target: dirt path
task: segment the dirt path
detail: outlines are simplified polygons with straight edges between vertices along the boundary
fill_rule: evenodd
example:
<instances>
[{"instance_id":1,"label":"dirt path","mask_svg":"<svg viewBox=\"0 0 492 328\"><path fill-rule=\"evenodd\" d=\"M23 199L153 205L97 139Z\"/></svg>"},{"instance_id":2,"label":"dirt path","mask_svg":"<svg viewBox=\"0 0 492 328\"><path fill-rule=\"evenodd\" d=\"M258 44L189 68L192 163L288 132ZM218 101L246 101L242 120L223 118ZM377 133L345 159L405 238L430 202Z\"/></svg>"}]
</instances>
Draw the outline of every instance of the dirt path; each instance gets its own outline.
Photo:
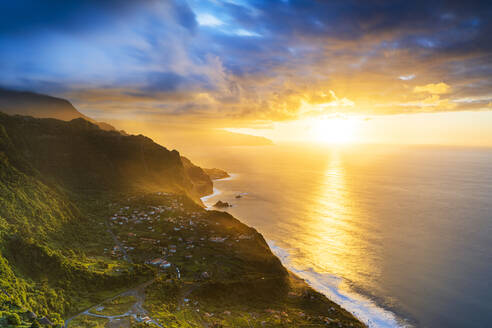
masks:
<instances>
[{"instance_id":1,"label":"dirt path","mask_svg":"<svg viewBox=\"0 0 492 328\"><path fill-rule=\"evenodd\" d=\"M75 318L82 315L85 315L102 318L107 318L111 323L113 320L131 316L135 318L140 317L144 317L146 316L150 318L149 322L154 324L161 328L165 328L156 321L148 315L148 311L143 308L143 306L145 299L145 288L154 282L159 276L138 286L107 299L98 304L93 306L86 310L73 316L65 321L65 327L68 327L69 323ZM97 314L90 311L100 307L104 303L111 301L122 296L135 296L136 301L126 313L115 315L110 316Z\"/></svg>"},{"instance_id":2,"label":"dirt path","mask_svg":"<svg viewBox=\"0 0 492 328\"><path fill-rule=\"evenodd\" d=\"M126 250L122 244L118 239L111 229L111 228L108 222L106 222L107 231L112 237L115 243L120 249L123 254L123 256L124 260L130 263L133 263Z\"/></svg>"},{"instance_id":3,"label":"dirt path","mask_svg":"<svg viewBox=\"0 0 492 328\"><path fill-rule=\"evenodd\" d=\"M193 284L191 285L186 287L186 288L183 292L180 298L181 299L177 307L177 311L180 311L183 306L185 302L185 300L198 286L197 284Z\"/></svg>"}]
</instances>

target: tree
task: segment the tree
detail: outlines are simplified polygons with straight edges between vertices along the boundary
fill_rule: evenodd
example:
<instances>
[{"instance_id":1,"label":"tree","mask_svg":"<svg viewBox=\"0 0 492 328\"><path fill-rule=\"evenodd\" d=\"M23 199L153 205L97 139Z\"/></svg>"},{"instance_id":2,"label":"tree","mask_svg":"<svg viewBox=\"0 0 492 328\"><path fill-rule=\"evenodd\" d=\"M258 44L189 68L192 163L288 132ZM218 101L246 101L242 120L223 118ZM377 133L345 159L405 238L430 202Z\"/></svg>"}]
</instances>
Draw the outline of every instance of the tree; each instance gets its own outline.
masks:
<instances>
[{"instance_id":1,"label":"tree","mask_svg":"<svg viewBox=\"0 0 492 328\"><path fill-rule=\"evenodd\" d=\"M16 313L12 313L7 316L7 322L11 325L17 326L21 324L21 320L18 314Z\"/></svg>"}]
</instances>

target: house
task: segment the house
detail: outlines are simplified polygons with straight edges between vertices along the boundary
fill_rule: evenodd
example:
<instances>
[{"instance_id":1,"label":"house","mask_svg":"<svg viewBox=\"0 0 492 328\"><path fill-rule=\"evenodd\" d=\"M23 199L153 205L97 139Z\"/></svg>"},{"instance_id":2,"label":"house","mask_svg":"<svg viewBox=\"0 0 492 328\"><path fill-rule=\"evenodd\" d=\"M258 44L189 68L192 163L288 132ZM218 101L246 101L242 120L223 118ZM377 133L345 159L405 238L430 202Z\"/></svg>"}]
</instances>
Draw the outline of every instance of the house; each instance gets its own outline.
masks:
<instances>
[{"instance_id":1,"label":"house","mask_svg":"<svg viewBox=\"0 0 492 328\"><path fill-rule=\"evenodd\" d=\"M237 238L242 240L247 239L251 239L255 236L251 235L241 235Z\"/></svg>"},{"instance_id":2,"label":"house","mask_svg":"<svg viewBox=\"0 0 492 328\"><path fill-rule=\"evenodd\" d=\"M171 266L171 262L170 264L169 262L164 260L160 265L160 268L168 268Z\"/></svg>"},{"instance_id":3,"label":"house","mask_svg":"<svg viewBox=\"0 0 492 328\"><path fill-rule=\"evenodd\" d=\"M148 264L160 267L161 268L169 268L171 265L171 263L170 263L164 259L161 258L157 258L150 261L147 261L147 265Z\"/></svg>"},{"instance_id":4,"label":"house","mask_svg":"<svg viewBox=\"0 0 492 328\"><path fill-rule=\"evenodd\" d=\"M161 258L157 258L149 261L147 261L147 264L149 264L158 266L165 260Z\"/></svg>"},{"instance_id":5,"label":"house","mask_svg":"<svg viewBox=\"0 0 492 328\"><path fill-rule=\"evenodd\" d=\"M209 241L220 243L224 242L227 238L228 237L212 237L208 239L211 240Z\"/></svg>"}]
</instances>

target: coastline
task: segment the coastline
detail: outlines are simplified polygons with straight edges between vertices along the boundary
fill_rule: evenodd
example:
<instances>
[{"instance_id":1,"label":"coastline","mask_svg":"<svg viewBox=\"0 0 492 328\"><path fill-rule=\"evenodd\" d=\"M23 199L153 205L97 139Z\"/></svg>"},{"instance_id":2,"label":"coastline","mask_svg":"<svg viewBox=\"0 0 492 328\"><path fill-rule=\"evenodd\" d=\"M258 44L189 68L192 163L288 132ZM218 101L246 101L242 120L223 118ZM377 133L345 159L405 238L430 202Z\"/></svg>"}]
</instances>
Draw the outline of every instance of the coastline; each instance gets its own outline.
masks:
<instances>
[{"instance_id":1,"label":"coastline","mask_svg":"<svg viewBox=\"0 0 492 328\"><path fill-rule=\"evenodd\" d=\"M269 240L265 239L273 254L280 259L281 263L288 271L302 280L310 287L326 296L330 300L339 305L349 312L366 325L371 328L411 328L413 326L398 318L396 314L377 305L368 297L352 292L340 289L343 278L326 273L321 273L316 271L312 268L296 268L290 259L291 255L288 250L278 246L274 240ZM201 199L207 210L213 209L213 202L206 203L211 199L222 194L222 190L214 186L212 194L202 197ZM229 173L231 177L211 180L215 183L217 181L228 181L237 178L238 174Z\"/></svg>"},{"instance_id":2,"label":"coastline","mask_svg":"<svg viewBox=\"0 0 492 328\"><path fill-rule=\"evenodd\" d=\"M213 206L211 205L207 205L206 202L210 199L219 195L223 192L219 189L215 187L215 184L213 187L213 192L212 194L201 197L200 199L205 206L205 209L209 209ZM226 181L234 179L238 177L239 176L238 174L230 173L229 172L229 177L217 179L213 179L212 181L213 183L216 181Z\"/></svg>"},{"instance_id":3,"label":"coastline","mask_svg":"<svg viewBox=\"0 0 492 328\"><path fill-rule=\"evenodd\" d=\"M267 240L268 245L274 254L280 259L282 264L291 272L306 282L310 287L326 296L329 299L342 307L352 314L359 320L371 328L411 328L413 326L398 319L395 314L377 305L367 297L356 293L341 289L340 286L344 279L327 273L321 273L316 271L312 268L298 268L293 265L290 259L291 255L288 251L278 246L271 240Z\"/></svg>"}]
</instances>

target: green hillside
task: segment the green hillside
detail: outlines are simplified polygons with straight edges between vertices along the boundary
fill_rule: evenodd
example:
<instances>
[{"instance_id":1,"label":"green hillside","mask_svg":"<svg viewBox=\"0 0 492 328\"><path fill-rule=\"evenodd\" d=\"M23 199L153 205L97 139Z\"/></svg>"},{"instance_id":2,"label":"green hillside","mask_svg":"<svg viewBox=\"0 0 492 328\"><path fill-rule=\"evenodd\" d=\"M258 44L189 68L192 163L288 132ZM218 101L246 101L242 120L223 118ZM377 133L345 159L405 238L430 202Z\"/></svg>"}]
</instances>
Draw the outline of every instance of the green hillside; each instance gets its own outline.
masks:
<instances>
[{"instance_id":1,"label":"green hillside","mask_svg":"<svg viewBox=\"0 0 492 328\"><path fill-rule=\"evenodd\" d=\"M71 190L112 191L133 191L166 190L184 193L196 200L212 191L212 185L208 176L189 176L177 151L170 151L142 135L123 135L118 132L101 130L95 125L83 119L77 119L67 122L54 119L38 119L21 116L10 116L0 113L0 123L4 128L17 157L21 155L28 165L22 166L27 170L35 168L43 178L59 184ZM208 188L203 188L204 180L208 183Z\"/></svg>"},{"instance_id":2,"label":"green hillside","mask_svg":"<svg viewBox=\"0 0 492 328\"><path fill-rule=\"evenodd\" d=\"M116 274L110 270L100 270L91 265L94 260L89 257L111 243L111 237L101 226L97 216L102 214L104 200L88 197L77 198L79 194L56 183L63 178L65 173L52 171L53 175L43 178L39 170L26 159L33 156L29 151L29 134L34 134L28 118L26 122L30 129L23 129L19 126L12 124L12 120L19 121L25 118L13 118L2 115L0 126L0 293L1 310L11 312L34 311L39 317L48 316L53 323L61 322L60 316L75 312L86 306L104 298L107 294L136 283L150 274L149 270L140 265L130 265L121 261L114 261L111 265L123 268ZM65 186L72 186L72 181L68 179ZM46 167L41 165L40 170L50 170Z\"/></svg>"},{"instance_id":3,"label":"green hillside","mask_svg":"<svg viewBox=\"0 0 492 328\"><path fill-rule=\"evenodd\" d=\"M212 187L206 174L187 159L182 159L177 151L170 151L143 136L127 136L114 131L104 131L81 118L67 122L55 120L0 114L0 326L22 327L59 326L92 328L101 327L111 328L148 326L173 327L363 327L354 317L289 273L272 253L261 235L226 213L202 209L198 198Z\"/></svg>"}]
</instances>

